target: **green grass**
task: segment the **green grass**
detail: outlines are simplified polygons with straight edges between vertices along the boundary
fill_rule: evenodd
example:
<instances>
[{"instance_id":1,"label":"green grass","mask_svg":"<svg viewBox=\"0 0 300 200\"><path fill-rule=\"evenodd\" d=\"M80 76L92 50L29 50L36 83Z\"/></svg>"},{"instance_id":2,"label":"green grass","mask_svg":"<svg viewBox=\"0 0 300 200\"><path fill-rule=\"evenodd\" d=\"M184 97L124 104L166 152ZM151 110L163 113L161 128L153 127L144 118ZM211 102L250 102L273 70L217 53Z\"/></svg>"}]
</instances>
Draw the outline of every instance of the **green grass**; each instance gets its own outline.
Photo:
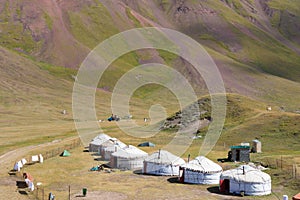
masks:
<instances>
[{"instance_id":1,"label":"green grass","mask_svg":"<svg viewBox=\"0 0 300 200\"><path fill-rule=\"evenodd\" d=\"M73 12L69 10L68 15L70 21L70 25L72 34L74 35L76 39L87 46L92 49L102 41L115 34L118 32L109 13L104 6L100 2L95 6L83 7L79 13Z\"/></svg>"},{"instance_id":2,"label":"green grass","mask_svg":"<svg viewBox=\"0 0 300 200\"><path fill-rule=\"evenodd\" d=\"M12 49L23 52L24 53L31 53L35 50L37 46L31 35L30 31L28 30L23 31L23 25L19 23L14 24L16 23L3 22L5 23L0 23L0 27L1 31L0 36L0 45L1 45L7 48Z\"/></svg>"},{"instance_id":3,"label":"green grass","mask_svg":"<svg viewBox=\"0 0 300 200\"><path fill-rule=\"evenodd\" d=\"M48 14L44 12L43 16L46 24L49 30L52 30L53 26L53 20Z\"/></svg>"},{"instance_id":4,"label":"green grass","mask_svg":"<svg viewBox=\"0 0 300 200\"><path fill-rule=\"evenodd\" d=\"M134 27L138 28L142 27L141 24L137 18L136 20L136 17L131 13L131 9L128 7L126 7L126 14L127 16L134 25Z\"/></svg>"},{"instance_id":5,"label":"green grass","mask_svg":"<svg viewBox=\"0 0 300 200\"><path fill-rule=\"evenodd\" d=\"M268 5L272 8L280 10L287 10L291 12L296 15L299 15L300 11L300 2L296 0L288 0L284 1L278 0L272 0L268 2Z\"/></svg>"}]
</instances>

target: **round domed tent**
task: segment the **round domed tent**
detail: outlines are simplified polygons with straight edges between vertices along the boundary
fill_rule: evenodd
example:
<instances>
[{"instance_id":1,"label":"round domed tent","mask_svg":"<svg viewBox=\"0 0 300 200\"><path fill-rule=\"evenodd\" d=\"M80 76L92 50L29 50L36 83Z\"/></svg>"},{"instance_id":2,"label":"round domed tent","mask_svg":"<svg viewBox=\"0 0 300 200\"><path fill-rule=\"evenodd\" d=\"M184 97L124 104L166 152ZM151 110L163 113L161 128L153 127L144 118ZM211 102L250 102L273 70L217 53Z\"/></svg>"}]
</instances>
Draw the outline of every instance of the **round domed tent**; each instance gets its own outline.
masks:
<instances>
[{"instance_id":1,"label":"round domed tent","mask_svg":"<svg viewBox=\"0 0 300 200\"><path fill-rule=\"evenodd\" d=\"M267 195L271 193L271 178L268 174L263 172L248 165L243 165L235 169L225 171L221 174L220 179L220 192L227 192L235 194L241 194L242 192L246 195L251 195L256 196Z\"/></svg>"},{"instance_id":2,"label":"round domed tent","mask_svg":"<svg viewBox=\"0 0 300 200\"><path fill-rule=\"evenodd\" d=\"M220 179L220 175L222 171L222 167L207 158L203 156L198 156L200 157L197 157L193 160L181 166L180 167L179 181L183 183L204 184L218 184Z\"/></svg>"},{"instance_id":3,"label":"round domed tent","mask_svg":"<svg viewBox=\"0 0 300 200\"><path fill-rule=\"evenodd\" d=\"M131 145L130 145L118 150L118 151L111 154L110 163L111 168L126 169L128 170L141 168L143 167L143 163L144 159L149 155L147 153L143 151L138 148Z\"/></svg>"},{"instance_id":4,"label":"round domed tent","mask_svg":"<svg viewBox=\"0 0 300 200\"><path fill-rule=\"evenodd\" d=\"M102 144L110 139L111 139L111 137L105 134L100 134L94 138L89 144L89 152L99 152L99 149Z\"/></svg>"},{"instance_id":5,"label":"round domed tent","mask_svg":"<svg viewBox=\"0 0 300 200\"><path fill-rule=\"evenodd\" d=\"M121 149L127 146L126 144L118 140L116 140L112 142L112 140L109 140L107 141L101 145L100 150L101 155L104 160L110 160L111 156L112 153L116 152Z\"/></svg>"},{"instance_id":6,"label":"round domed tent","mask_svg":"<svg viewBox=\"0 0 300 200\"><path fill-rule=\"evenodd\" d=\"M179 166L185 164L185 161L179 157L174 155L167 151L163 150L159 150L146 158L143 163L143 170L142 172L146 174L160 175L164 175L169 176L179 175Z\"/></svg>"}]
</instances>

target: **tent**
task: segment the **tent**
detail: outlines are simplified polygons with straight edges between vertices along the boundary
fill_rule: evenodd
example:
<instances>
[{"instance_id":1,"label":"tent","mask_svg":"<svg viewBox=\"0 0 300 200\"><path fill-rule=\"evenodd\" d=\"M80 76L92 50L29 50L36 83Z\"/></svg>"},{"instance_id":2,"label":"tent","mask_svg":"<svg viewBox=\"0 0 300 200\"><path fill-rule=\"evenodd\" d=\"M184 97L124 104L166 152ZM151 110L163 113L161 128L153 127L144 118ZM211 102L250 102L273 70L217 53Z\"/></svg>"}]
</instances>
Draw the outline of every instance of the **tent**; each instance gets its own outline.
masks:
<instances>
[{"instance_id":1,"label":"tent","mask_svg":"<svg viewBox=\"0 0 300 200\"><path fill-rule=\"evenodd\" d=\"M99 149L102 144L108 140L112 138L111 137L105 134L100 134L94 138L89 144L89 152L99 152Z\"/></svg>"},{"instance_id":2,"label":"tent","mask_svg":"<svg viewBox=\"0 0 300 200\"><path fill-rule=\"evenodd\" d=\"M111 141L113 140L109 140L106 142L102 144L100 148L101 152L100 152L103 159L106 160L110 160L111 156L112 153L116 152L121 149L127 146L127 145L120 141L116 140L112 142Z\"/></svg>"},{"instance_id":3,"label":"tent","mask_svg":"<svg viewBox=\"0 0 300 200\"><path fill-rule=\"evenodd\" d=\"M71 155L69 151L65 150L60 154L60 156L65 157L67 157Z\"/></svg>"},{"instance_id":4,"label":"tent","mask_svg":"<svg viewBox=\"0 0 300 200\"><path fill-rule=\"evenodd\" d=\"M168 175L172 176L179 175L179 166L185 164L185 161L179 157L174 155L171 153L167 151L163 150L159 150L146 158L145 159L143 163L143 168L142 172L146 174L161 175Z\"/></svg>"},{"instance_id":5,"label":"tent","mask_svg":"<svg viewBox=\"0 0 300 200\"><path fill-rule=\"evenodd\" d=\"M143 163L144 159L149 155L147 153L131 145L129 145L125 147L121 149L120 149L116 152L114 152L111 156L110 162L110 166L113 168L125 169L129 170L134 169L141 168L143 167Z\"/></svg>"},{"instance_id":6,"label":"tent","mask_svg":"<svg viewBox=\"0 0 300 200\"><path fill-rule=\"evenodd\" d=\"M204 184L218 184L219 182L220 175L222 171L222 167L210 160L203 156L198 156L200 157L197 157L193 160L181 166L180 167L179 181L183 183Z\"/></svg>"},{"instance_id":7,"label":"tent","mask_svg":"<svg viewBox=\"0 0 300 200\"><path fill-rule=\"evenodd\" d=\"M145 142L140 144L139 143L138 147L153 147L156 145L153 143L149 142Z\"/></svg>"},{"instance_id":8,"label":"tent","mask_svg":"<svg viewBox=\"0 0 300 200\"><path fill-rule=\"evenodd\" d=\"M271 193L271 177L267 174L259 170L248 165L243 165L235 169L225 171L221 174L220 179L220 185L219 187L221 192L227 192L235 194L241 194L242 191L245 195L254 195L256 196L267 195Z\"/></svg>"}]
</instances>

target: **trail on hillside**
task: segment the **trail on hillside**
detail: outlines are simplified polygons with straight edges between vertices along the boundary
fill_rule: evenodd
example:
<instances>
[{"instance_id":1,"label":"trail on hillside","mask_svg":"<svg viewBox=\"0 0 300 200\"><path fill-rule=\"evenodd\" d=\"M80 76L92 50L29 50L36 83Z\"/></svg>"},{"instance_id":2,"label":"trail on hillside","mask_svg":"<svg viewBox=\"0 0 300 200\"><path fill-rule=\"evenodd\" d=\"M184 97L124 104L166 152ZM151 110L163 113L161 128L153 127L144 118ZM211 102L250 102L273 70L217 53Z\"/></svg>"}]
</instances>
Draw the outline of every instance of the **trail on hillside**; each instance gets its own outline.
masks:
<instances>
[{"instance_id":1,"label":"trail on hillside","mask_svg":"<svg viewBox=\"0 0 300 200\"><path fill-rule=\"evenodd\" d=\"M73 136L75 137L69 137L69 138L57 141L58 140L41 144L28 146L16 149L8 152L0 156L0 170L1 168L0 176L9 172L2 169L5 169L11 170L7 168L10 167L12 170L13 166L11 164L27 154L31 151L33 150L37 150L42 149L46 147L57 145L73 140L79 137L77 136Z\"/></svg>"}]
</instances>

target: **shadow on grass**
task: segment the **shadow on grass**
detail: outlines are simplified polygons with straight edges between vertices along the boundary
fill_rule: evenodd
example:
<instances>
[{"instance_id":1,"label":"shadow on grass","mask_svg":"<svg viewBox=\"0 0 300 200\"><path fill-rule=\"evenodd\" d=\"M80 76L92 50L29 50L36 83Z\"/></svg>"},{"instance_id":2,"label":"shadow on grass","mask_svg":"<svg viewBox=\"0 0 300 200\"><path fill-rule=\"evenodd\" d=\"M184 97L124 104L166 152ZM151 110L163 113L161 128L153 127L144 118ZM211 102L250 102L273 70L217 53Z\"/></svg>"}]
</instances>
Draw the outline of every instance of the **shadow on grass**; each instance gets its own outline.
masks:
<instances>
[{"instance_id":1,"label":"shadow on grass","mask_svg":"<svg viewBox=\"0 0 300 200\"><path fill-rule=\"evenodd\" d=\"M133 173L139 175L145 175L144 172L143 174L141 169L137 169L139 170L134 170Z\"/></svg>"},{"instance_id":2,"label":"shadow on grass","mask_svg":"<svg viewBox=\"0 0 300 200\"><path fill-rule=\"evenodd\" d=\"M18 171L14 170L11 170L7 173L11 176L16 176L16 175Z\"/></svg>"},{"instance_id":3,"label":"shadow on grass","mask_svg":"<svg viewBox=\"0 0 300 200\"><path fill-rule=\"evenodd\" d=\"M211 193L222 195L227 196L234 196L243 197L243 195L239 194L233 194L226 192L227 193L220 192L219 187L220 186L211 186L213 187L208 187L207 190L208 191Z\"/></svg>"},{"instance_id":4,"label":"shadow on grass","mask_svg":"<svg viewBox=\"0 0 300 200\"><path fill-rule=\"evenodd\" d=\"M26 191L22 190L18 191L20 193L18 194L24 195L28 195Z\"/></svg>"},{"instance_id":5,"label":"shadow on grass","mask_svg":"<svg viewBox=\"0 0 300 200\"><path fill-rule=\"evenodd\" d=\"M86 195L76 195L75 197L77 198L86 197Z\"/></svg>"},{"instance_id":6,"label":"shadow on grass","mask_svg":"<svg viewBox=\"0 0 300 200\"><path fill-rule=\"evenodd\" d=\"M220 192L219 187L220 186L211 186L213 187L208 187L207 190L211 193L220 194L224 194Z\"/></svg>"},{"instance_id":7,"label":"shadow on grass","mask_svg":"<svg viewBox=\"0 0 300 200\"><path fill-rule=\"evenodd\" d=\"M167 181L170 183L180 183L178 179L178 177L170 177L172 178L168 178Z\"/></svg>"}]
</instances>

